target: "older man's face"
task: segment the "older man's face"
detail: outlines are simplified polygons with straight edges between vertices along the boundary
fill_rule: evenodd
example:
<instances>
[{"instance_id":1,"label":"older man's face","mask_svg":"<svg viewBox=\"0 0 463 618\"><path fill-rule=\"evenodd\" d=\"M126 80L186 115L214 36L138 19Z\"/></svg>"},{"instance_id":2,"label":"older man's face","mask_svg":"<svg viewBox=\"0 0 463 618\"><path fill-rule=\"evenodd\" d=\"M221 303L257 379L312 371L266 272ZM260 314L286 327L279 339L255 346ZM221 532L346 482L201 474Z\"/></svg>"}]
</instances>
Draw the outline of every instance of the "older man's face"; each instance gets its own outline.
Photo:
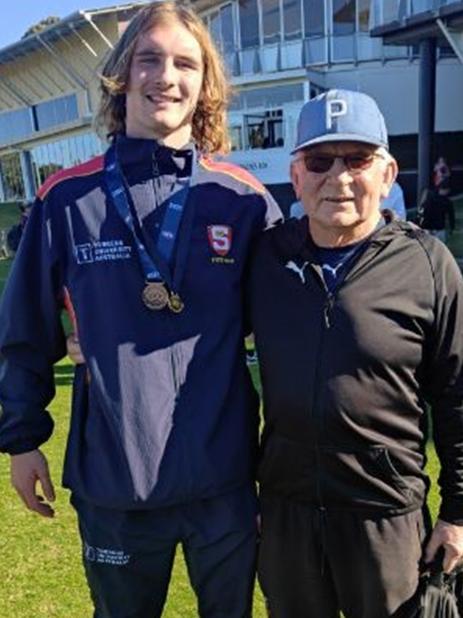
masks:
<instances>
[{"instance_id":1,"label":"older man's face","mask_svg":"<svg viewBox=\"0 0 463 618\"><path fill-rule=\"evenodd\" d=\"M370 233L378 222L381 199L387 195L397 172L396 164L377 148L371 145L354 142L331 142L314 146L309 149L297 153L291 168L291 174L296 194L302 202L309 219L311 232L315 242L333 244L329 241L338 235L342 237L344 243L356 240Z\"/></svg>"}]
</instances>

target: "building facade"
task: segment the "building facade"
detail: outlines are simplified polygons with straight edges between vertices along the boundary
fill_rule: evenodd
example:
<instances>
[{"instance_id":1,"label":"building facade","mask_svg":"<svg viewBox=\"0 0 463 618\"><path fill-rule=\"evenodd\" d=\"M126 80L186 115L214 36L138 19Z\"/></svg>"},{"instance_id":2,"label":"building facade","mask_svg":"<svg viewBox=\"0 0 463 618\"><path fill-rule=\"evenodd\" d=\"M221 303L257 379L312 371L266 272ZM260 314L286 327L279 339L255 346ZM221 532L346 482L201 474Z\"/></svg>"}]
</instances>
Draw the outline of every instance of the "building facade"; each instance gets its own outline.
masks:
<instances>
[{"instance_id":1,"label":"building facade","mask_svg":"<svg viewBox=\"0 0 463 618\"><path fill-rule=\"evenodd\" d=\"M384 112L391 137L391 148L402 168L401 181L411 206L415 200L416 168L416 136L418 129L419 87L419 50L417 45L386 45L381 38L369 36L372 29L442 7L462 4L449 0L195 0L194 5L204 20L223 54L236 93L228 111L233 148L230 158L251 171L266 183L286 210L294 197L289 185L288 172L291 148L294 144L297 117L302 104L311 96L332 87L364 90L376 98ZM92 117L97 104L98 71L107 53L139 4L130 4L97 11L80 11L41 32L0 51L0 200L30 199L47 174L100 153L105 147L92 130ZM449 41L441 38L437 47L436 143L439 154L445 153L458 179L462 169L463 116L460 103L463 98L463 66Z\"/></svg>"}]
</instances>

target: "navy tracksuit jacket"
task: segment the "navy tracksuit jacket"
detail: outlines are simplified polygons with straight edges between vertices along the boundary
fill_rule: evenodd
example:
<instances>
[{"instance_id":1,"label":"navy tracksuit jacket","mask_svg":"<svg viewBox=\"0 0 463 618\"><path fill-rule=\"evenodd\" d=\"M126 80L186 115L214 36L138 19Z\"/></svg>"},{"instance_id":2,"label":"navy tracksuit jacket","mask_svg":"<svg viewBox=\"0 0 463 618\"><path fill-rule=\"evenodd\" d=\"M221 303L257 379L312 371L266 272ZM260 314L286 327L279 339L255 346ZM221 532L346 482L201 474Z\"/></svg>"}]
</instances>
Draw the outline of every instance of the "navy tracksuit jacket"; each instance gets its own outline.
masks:
<instances>
[{"instance_id":1,"label":"navy tracksuit jacket","mask_svg":"<svg viewBox=\"0 0 463 618\"><path fill-rule=\"evenodd\" d=\"M73 400L73 410L64 469L64 484L82 499L107 508L128 509L151 508L219 495L253 480L257 437L257 400L245 365L241 283L250 243L269 222L280 217L279 209L264 188L251 176L236 166L201 158L194 174L186 208L195 210L180 292L186 307L182 313L148 310L141 301L144 279L132 235L106 195L103 179L104 158L100 157L49 178L39 192L3 296L0 312L0 406L0 450L13 454L36 449L52 435L53 421L46 409L54 394L53 364L65 354L65 341L60 319L64 297L74 316L91 380L87 383L85 366L77 367ZM116 141L122 167L148 251L156 236L176 177L191 174L192 152L171 150L148 140L131 139L121 136Z\"/></svg>"}]
</instances>

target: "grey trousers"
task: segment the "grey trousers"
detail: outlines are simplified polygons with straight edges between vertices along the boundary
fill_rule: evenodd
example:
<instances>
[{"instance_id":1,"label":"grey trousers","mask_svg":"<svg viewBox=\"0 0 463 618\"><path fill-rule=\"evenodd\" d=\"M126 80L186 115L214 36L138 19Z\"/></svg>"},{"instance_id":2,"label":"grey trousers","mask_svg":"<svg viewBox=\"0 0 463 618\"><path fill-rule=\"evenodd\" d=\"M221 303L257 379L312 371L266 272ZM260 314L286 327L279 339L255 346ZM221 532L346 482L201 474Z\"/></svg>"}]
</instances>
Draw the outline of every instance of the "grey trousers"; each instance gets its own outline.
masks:
<instances>
[{"instance_id":1,"label":"grey trousers","mask_svg":"<svg viewBox=\"0 0 463 618\"><path fill-rule=\"evenodd\" d=\"M365 519L355 513L317 509L281 498L268 496L261 499L262 531L258 562L258 576L268 607L271 618L339 618L341 610L346 618L407 618L414 604L419 578L419 566L424 541L430 530L430 521L427 511L418 510L404 515Z\"/></svg>"}]
</instances>

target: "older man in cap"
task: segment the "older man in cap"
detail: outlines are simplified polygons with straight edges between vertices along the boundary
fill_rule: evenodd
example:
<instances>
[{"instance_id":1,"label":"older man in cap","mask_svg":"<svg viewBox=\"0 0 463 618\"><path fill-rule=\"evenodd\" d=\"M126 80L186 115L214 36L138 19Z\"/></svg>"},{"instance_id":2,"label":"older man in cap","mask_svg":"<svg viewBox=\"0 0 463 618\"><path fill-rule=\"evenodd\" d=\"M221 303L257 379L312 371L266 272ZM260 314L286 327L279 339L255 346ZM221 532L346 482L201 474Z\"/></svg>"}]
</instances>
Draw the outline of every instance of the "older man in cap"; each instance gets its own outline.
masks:
<instances>
[{"instance_id":1,"label":"older man in cap","mask_svg":"<svg viewBox=\"0 0 463 618\"><path fill-rule=\"evenodd\" d=\"M301 112L291 174L297 197L302 201L307 217L290 221L265 233L254 251L249 280L250 311L262 373L265 425L259 474L262 503L262 537L259 566L261 583L272 618L335 618L343 611L345 618L374 618L407 616L413 606L422 559L430 562L441 545L445 550L444 569L453 569L463 554L463 286L456 262L443 244L409 223L384 219L379 209L397 174L397 163L389 152L385 121L374 100L363 93L332 89L307 103ZM439 480L441 495L439 518L432 532L426 504L429 482L425 469L429 403L433 437L441 468Z\"/></svg>"}]
</instances>

